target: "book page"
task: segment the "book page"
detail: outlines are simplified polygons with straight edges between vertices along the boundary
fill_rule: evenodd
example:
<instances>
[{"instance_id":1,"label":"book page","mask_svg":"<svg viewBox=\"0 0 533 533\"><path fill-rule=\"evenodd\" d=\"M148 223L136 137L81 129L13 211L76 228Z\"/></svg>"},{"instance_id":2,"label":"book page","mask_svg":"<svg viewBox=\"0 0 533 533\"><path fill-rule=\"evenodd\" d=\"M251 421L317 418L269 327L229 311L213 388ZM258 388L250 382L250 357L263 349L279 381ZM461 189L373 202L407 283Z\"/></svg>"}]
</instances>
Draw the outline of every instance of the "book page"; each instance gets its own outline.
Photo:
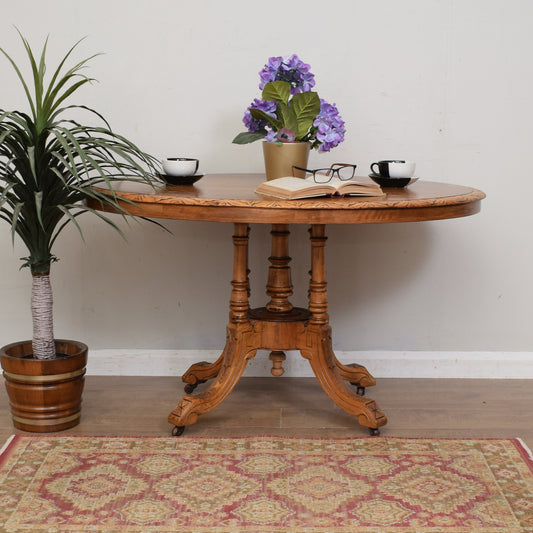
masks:
<instances>
[{"instance_id":1,"label":"book page","mask_svg":"<svg viewBox=\"0 0 533 533\"><path fill-rule=\"evenodd\" d=\"M255 192L287 199L293 199L325 195L334 193L336 189L326 184L316 184L311 176L311 180L293 177L283 177L261 183L257 188Z\"/></svg>"},{"instance_id":2,"label":"book page","mask_svg":"<svg viewBox=\"0 0 533 533\"><path fill-rule=\"evenodd\" d=\"M289 176L275 179L264 183L263 185L267 186L271 186L276 188L291 191L297 191L316 185L313 179L311 176L311 180Z\"/></svg>"},{"instance_id":3,"label":"book page","mask_svg":"<svg viewBox=\"0 0 533 533\"><path fill-rule=\"evenodd\" d=\"M384 194L379 186L372 183L360 182L353 180L344 181L335 177L326 183L316 183L312 175L305 179L288 176L264 182L257 186L256 193L288 199L296 199L320 196L335 195L383 196Z\"/></svg>"}]
</instances>

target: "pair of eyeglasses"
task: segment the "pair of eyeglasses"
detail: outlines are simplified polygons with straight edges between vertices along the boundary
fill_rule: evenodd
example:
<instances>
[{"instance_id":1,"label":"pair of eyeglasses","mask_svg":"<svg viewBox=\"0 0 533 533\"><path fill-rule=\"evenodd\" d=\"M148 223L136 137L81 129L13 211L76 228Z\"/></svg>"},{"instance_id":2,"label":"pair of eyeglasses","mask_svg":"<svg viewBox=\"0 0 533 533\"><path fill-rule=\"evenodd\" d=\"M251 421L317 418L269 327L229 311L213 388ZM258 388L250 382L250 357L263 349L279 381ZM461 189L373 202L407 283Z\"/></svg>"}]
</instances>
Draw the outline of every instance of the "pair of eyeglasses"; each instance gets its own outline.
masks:
<instances>
[{"instance_id":1,"label":"pair of eyeglasses","mask_svg":"<svg viewBox=\"0 0 533 533\"><path fill-rule=\"evenodd\" d=\"M336 175L340 180L345 181L352 179L355 174L355 170L357 165L353 164L336 163L327 168L312 169L313 170L295 166L292 167L293 175L295 170L306 173L311 175L316 183L327 183Z\"/></svg>"}]
</instances>

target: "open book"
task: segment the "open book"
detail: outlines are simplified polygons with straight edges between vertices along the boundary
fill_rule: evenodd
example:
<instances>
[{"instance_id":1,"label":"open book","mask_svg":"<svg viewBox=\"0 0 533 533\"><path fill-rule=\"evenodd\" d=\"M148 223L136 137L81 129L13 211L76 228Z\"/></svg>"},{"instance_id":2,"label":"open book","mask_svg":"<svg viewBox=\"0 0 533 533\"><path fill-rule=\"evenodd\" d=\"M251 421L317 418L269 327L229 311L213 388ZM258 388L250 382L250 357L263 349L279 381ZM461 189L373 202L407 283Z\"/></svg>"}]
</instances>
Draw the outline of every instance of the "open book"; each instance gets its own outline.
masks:
<instances>
[{"instance_id":1,"label":"open book","mask_svg":"<svg viewBox=\"0 0 533 533\"><path fill-rule=\"evenodd\" d=\"M265 195L285 199L297 199L333 195L343 196L347 195L358 196L384 196L385 194L378 185L374 183L360 182L352 180L344 181L334 177L328 183L315 183L313 176L304 179L293 177L283 177L261 183L254 192Z\"/></svg>"}]
</instances>

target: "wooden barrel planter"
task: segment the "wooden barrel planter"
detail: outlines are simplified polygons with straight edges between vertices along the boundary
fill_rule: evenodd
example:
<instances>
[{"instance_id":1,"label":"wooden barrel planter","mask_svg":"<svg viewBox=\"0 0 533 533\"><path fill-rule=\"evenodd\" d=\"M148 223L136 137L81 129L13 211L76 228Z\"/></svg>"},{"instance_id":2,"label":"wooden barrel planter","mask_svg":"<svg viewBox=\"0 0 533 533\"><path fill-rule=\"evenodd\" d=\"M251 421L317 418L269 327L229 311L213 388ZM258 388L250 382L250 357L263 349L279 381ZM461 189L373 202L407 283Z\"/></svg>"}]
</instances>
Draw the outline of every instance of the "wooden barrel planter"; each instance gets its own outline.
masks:
<instances>
[{"instance_id":1,"label":"wooden barrel planter","mask_svg":"<svg viewBox=\"0 0 533 533\"><path fill-rule=\"evenodd\" d=\"M31 432L52 432L64 430L77 425L80 421L82 396L87 361L88 347L84 344L73 340L55 340L58 357L52 360L37 360L32 357L32 341L23 341L5 346L0 349L0 359L4 374L6 388L9 398L14 426L19 429Z\"/></svg>"}]
</instances>

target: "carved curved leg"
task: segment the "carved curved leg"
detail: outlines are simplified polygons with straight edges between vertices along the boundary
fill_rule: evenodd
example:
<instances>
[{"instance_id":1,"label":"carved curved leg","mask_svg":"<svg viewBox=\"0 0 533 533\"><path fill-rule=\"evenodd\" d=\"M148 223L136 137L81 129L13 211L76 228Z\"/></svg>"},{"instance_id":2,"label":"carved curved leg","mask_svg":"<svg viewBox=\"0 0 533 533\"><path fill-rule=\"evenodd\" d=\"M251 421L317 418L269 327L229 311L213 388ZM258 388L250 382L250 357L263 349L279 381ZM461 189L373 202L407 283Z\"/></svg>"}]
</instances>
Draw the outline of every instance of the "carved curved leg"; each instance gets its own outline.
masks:
<instances>
[{"instance_id":1,"label":"carved curved leg","mask_svg":"<svg viewBox=\"0 0 533 533\"><path fill-rule=\"evenodd\" d=\"M306 348L300 350L302 356L309 360L314 373L319 383L330 399L346 412L357 417L359 424L372 429L376 429L386 424L387 420L385 416L378 407L375 401L356 394L347 386L337 369L336 361L331 344L331 328L327 326L308 326L306 334Z\"/></svg>"},{"instance_id":2,"label":"carved curved leg","mask_svg":"<svg viewBox=\"0 0 533 533\"><path fill-rule=\"evenodd\" d=\"M228 325L227 342L223 354L224 359L217 375L207 390L199 394L184 396L178 405L168 416L168 421L178 427L194 424L200 415L210 411L219 405L231 392L242 375L249 359L255 356L257 349L253 348L252 338L254 334L253 330L249 324Z\"/></svg>"},{"instance_id":3,"label":"carved curved leg","mask_svg":"<svg viewBox=\"0 0 533 533\"><path fill-rule=\"evenodd\" d=\"M233 289L230 304L230 322L242 322L247 320L248 300L250 290L248 262L248 243L250 228L245 224L235 224L233 239L234 245L234 278L232 281ZM193 364L185 373L182 377L182 381L187 384L185 388L185 393L192 393L198 384L202 383L217 376L224 360L224 350L219 358L213 363L203 361Z\"/></svg>"},{"instance_id":4,"label":"carved curved leg","mask_svg":"<svg viewBox=\"0 0 533 533\"><path fill-rule=\"evenodd\" d=\"M190 393L195 389L197 385L217 376L223 361L224 355L224 351L219 358L213 363L206 362L204 361L193 364L185 373L182 377L182 381L187 384L185 388L185 393Z\"/></svg>"},{"instance_id":5,"label":"carved curved leg","mask_svg":"<svg viewBox=\"0 0 533 533\"><path fill-rule=\"evenodd\" d=\"M201 377L215 377L208 389L198 395L186 395L169 415L168 420L179 430L185 426L193 424L197 421L198 416L211 410L220 404L233 389L241 376L249 359L255 356L256 350L253 342L255 334L248 318L249 304L248 300L249 284L248 259L248 250L249 228L247 224L235 223L233 236L234 254L232 288L230 303L230 321L227 328L227 335L225 348L220 358L214 363L205 367L200 363L191 367L186 373L187 379L197 379Z\"/></svg>"},{"instance_id":6,"label":"carved curved leg","mask_svg":"<svg viewBox=\"0 0 533 533\"><path fill-rule=\"evenodd\" d=\"M327 309L327 286L325 270L325 246L327 238L324 225L315 224L310 227L311 255L311 266L309 288L309 309L311 317L304 336L300 343L302 356L309 360L316 377L326 394L343 410L357 417L360 424L370 428L375 431L387 422L385 415L380 411L374 400L362 398L365 384L374 385L376 380L360 365L342 365L336 357L332 349L331 338L331 331ZM345 383L345 379L352 381L357 384L359 394L355 394Z\"/></svg>"}]
</instances>

